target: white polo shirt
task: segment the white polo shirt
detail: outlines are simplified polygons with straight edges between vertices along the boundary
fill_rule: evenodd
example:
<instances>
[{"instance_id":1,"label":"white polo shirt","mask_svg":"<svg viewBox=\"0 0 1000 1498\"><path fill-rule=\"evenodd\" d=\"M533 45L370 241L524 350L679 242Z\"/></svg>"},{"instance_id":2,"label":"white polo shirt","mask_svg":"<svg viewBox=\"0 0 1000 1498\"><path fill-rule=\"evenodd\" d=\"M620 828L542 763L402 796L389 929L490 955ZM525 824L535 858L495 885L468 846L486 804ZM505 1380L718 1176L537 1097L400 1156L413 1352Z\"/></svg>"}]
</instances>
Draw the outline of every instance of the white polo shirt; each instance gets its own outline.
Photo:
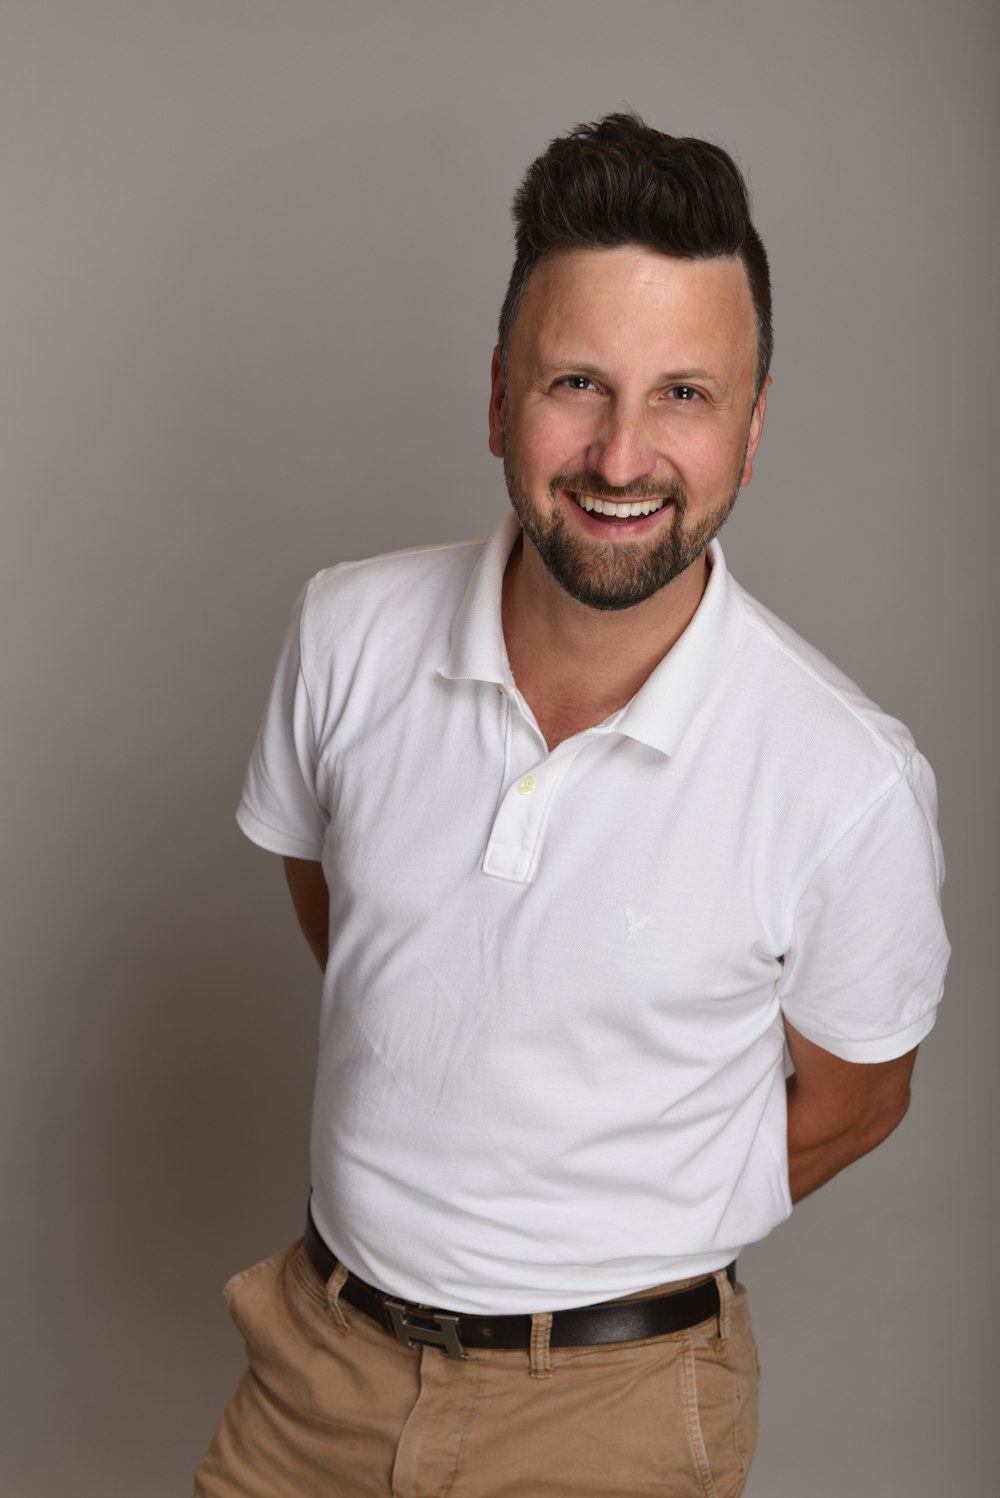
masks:
<instances>
[{"instance_id":1,"label":"white polo shirt","mask_svg":"<svg viewBox=\"0 0 1000 1498\"><path fill-rule=\"evenodd\" d=\"M789 1214L782 1017L825 1049L852 1061L879 1062L909 1051L931 1028L948 952L937 901L942 872L932 774L905 729L736 585L715 543L708 589L688 629L625 709L549 751L507 665L500 615L501 578L518 527L511 515L490 541L423 549L338 566L316 575L299 599L237 816L248 837L274 853L322 861L330 892L330 958L324 982L312 1143L313 1214L326 1241L352 1271L406 1299L469 1312L523 1312L591 1303L723 1266Z\"/></svg>"}]
</instances>

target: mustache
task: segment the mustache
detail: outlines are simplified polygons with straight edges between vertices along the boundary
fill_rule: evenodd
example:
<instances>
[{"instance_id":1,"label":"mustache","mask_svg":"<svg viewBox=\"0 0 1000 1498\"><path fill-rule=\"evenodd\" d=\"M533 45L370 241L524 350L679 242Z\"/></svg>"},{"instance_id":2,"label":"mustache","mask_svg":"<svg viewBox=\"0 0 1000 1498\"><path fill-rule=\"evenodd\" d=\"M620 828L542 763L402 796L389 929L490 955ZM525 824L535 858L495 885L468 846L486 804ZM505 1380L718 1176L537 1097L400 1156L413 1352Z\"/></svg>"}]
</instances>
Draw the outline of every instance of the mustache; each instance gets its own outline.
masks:
<instances>
[{"instance_id":1,"label":"mustache","mask_svg":"<svg viewBox=\"0 0 1000 1498\"><path fill-rule=\"evenodd\" d=\"M609 500L622 503L649 500L663 500L683 504L685 497L684 485L678 480L673 480L666 484L639 479L630 484L620 488L609 485L596 471L577 471L557 474L549 483L550 497L554 499L560 490L586 494L596 499Z\"/></svg>"}]
</instances>

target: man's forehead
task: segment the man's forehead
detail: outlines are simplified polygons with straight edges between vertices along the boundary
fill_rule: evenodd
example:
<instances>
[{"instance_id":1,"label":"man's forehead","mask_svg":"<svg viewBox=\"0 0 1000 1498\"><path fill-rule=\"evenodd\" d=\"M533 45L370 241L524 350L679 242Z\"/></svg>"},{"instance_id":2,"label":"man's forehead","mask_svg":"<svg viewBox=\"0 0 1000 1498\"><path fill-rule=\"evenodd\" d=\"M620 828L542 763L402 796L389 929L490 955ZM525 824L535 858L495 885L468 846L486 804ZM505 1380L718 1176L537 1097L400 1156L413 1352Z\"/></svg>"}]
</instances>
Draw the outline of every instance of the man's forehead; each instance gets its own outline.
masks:
<instances>
[{"instance_id":1,"label":"man's forehead","mask_svg":"<svg viewBox=\"0 0 1000 1498\"><path fill-rule=\"evenodd\" d=\"M569 248L552 251L540 261L528 283L513 332L513 340L532 346L545 341L546 355L558 357L557 347L594 339L648 339L654 329L668 332L682 343L702 341L756 345L756 324L745 266L736 255L697 259L672 256L643 246L630 244L612 248ZM581 358L585 350L566 346L566 354Z\"/></svg>"},{"instance_id":2,"label":"man's forehead","mask_svg":"<svg viewBox=\"0 0 1000 1498\"><path fill-rule=\"evenodd\" d=\"M746 304L751 307L749 282L744 264L738 256L689 257L674 255L637 243L609 247L576 246L553 249L540 259L526 286L525 299L547 302L562 296L571 298L577 293L592 294L595 286L616 287L623 291L631 287L656 289L713 291L717 296L745 296Z\"/></svg>"}]
</instances>

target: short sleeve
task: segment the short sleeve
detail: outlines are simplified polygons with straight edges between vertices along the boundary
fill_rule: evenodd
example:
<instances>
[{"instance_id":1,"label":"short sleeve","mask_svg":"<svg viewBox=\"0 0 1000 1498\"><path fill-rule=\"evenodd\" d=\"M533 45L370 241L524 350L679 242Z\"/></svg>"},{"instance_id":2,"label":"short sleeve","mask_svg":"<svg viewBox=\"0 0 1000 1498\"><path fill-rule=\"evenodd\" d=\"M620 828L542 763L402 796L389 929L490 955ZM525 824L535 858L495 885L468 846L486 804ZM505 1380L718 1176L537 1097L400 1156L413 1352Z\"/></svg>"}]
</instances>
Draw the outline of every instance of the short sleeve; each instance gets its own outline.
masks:
<instances>
[{"instance_id":1,"label":"short sleeve","mask_svg":"<svg viewBox=\"0 0 1000 1498\"><path fill-rule=\"evenodd\" d=\"M932 771L919 754L914 753L900 778L854 824L816 869L797 905L791 949L785 956L778 992L785 1018L810 1041L848 1061L873 1063L894 1059L915 1047L932 1028L950 952L939 905L943 866L936 826L936 795Z\"/></svg>"},{"instance_id":2,"label":"short sleeve","mask_svg":"<svg viewBox=\"0 0 1000 1498\"><path fill-rule=\"evenodd\" d=\"M284 643L268 701L247 770L242 797L235 818L246 836L263 848L282 855L318 861L322 854L324 837L329 818L317 795L316 776L317 759L315 726L302 663L302 621L308 586L298 599Z\"/></svg>"}]
</instances>

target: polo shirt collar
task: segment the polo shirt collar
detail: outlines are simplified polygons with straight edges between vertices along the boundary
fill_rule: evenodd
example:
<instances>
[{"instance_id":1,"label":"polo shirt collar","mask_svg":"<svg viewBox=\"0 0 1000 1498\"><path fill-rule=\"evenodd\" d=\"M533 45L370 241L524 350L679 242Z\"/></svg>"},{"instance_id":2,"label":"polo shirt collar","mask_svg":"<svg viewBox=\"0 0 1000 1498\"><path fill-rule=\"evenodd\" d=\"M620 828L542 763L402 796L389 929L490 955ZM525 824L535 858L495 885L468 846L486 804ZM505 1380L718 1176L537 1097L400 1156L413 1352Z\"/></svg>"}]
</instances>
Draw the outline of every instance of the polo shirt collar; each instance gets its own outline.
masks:
<instances>
[{"instance_id":1,"label":"polo shirt collar","mask_svg":"<svg viewBox=\"0 0 1000 1498\"><path fill-rule=\"evenodd\" d=\"M509 512L488 540L472 574L452 625L448 655L438 669L439 674L449 679L476 680L510 686L511 675L503 637L501 607L503 577L511 551L522 531L514 512Z\"/></svg>"},{"instance_id":2,"label":"polo shirt collar","mask_svg":"<svg viewBox=\"0 0 1000 1498\"><path fill-rule=\"evenodd\" d=\"M728 573L721 547L715 540L709 546L711 568L705 593L689 626L629 703L598 728L623 734L667 756L675 754L687 730L735 654L744 626L745 614L742 592ZM449 653L437 670L444 678L474 680L509 686L512 680L502 633L501 602L503 576L510 553L521 531L514 513L508 514L488 541L470 579L452 625Z\"/></svg>"},{"instance_id":3,"label":"polo shirt collar","mask_svg":"<svg viewBox=\"0 0 1000 1498\"><path fill-rule=\"evenodd\" d=\"M713 540L708 548L711 567L705 592L694 616L686 630L617 717L616 729L669 757L676 753L684 736L699 711L707 701L736 652L744 628L745 612L742 591L729 574L720 544Z\"/></svg>"}]
</instances>

